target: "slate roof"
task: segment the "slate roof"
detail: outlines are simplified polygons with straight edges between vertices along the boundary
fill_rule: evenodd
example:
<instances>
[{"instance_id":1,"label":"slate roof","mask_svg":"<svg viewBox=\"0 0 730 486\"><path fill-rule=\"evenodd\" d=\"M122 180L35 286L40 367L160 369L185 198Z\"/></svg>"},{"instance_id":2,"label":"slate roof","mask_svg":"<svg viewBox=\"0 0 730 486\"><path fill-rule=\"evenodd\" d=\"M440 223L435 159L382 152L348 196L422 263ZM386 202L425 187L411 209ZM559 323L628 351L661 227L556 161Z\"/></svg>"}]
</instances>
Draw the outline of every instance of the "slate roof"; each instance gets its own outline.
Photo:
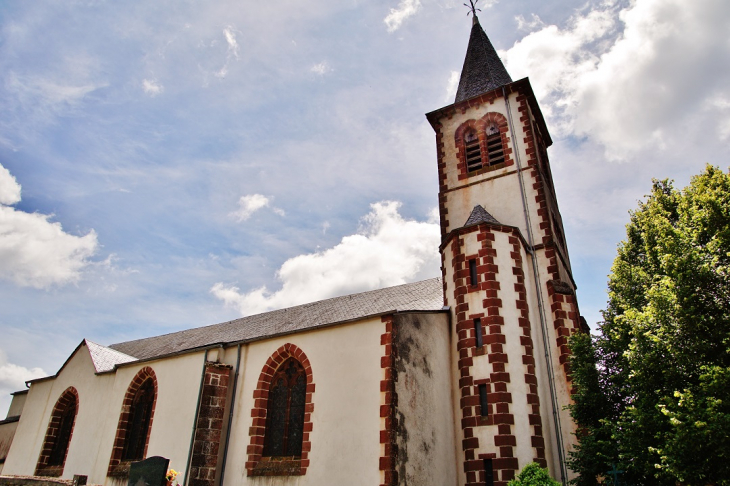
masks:
<instances>
[{"instance_id":1,"label":"slate roof","mask_svg":"<svg viewBox=\"0 0 730 486\"><path fill-rule=\"evenodd\" d=\"M484 223L501 224L495 218L480 205L476 205L464 225L465 227L477 224Z\"/></svg>"},{"instance_id":2,"label":"slate roof","mask_svg":"<svg viewBox=\"0 0 730 486\"><path fill-rule=\"evenodd\" d=\"M137 360L136 358L102 345L86 340L85 341L86 345L95 368L96 372L100 373L113 370L115 365L129 362Z\"/></svg>"},{"instance_id":3,"label":"slate roof","mask_svg":"<svg viewBox=\"0 0 730 486\"><path fill-rule=\"evenodd\" d=\"M466 55L456 96L455 103L468 99L512 82L511 78L486 34L479 23L478 18L474 15L473 23Z\"/></svg>"},{"instance_id":4,"label":"slate roof","mask_svg":"<svg viewBox=\"0 0 730 486\"><path fill-rule=\"evenodd\" d=\"M436 278L423 281L329 299L242 318L227 322L138 340L119 343L108 346L113 350L138 359L148 359L220 343L245 342L308 330L367 317L381 315L396 311L439 311L443 309L443 289L441 279Z\"/></svg>"}]
</instances>

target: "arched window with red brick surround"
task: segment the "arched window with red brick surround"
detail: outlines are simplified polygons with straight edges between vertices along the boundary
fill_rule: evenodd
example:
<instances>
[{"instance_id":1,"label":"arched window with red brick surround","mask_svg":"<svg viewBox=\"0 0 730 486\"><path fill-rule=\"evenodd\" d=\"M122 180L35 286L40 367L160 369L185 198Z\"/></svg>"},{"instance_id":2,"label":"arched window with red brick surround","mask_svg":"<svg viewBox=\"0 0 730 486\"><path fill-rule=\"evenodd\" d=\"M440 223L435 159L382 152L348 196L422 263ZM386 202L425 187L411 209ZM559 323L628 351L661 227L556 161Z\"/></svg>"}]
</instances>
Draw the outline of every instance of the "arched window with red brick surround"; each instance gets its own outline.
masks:
<instances>
[{"instance_id":1,"label":"arched window with red brick surround","mask_svg":"<svg viewBox=\"0 0 730 486\"><path fill-rule=\"evenodd\" d=\"M460 180L495 169L512 165L514 163L510 156L511 151L508 147L508 130L506 117L496 112L489 112L478 120L470 119L462 123L455 132L455 141L457 152L457 162L458 176Z\"/></svg>"},{"instance_id":2,"label":"arched window with red brick surround","mask_svg":"<svg viewBox=\"0 0 730 486\"><path fill-rule=\"evenodd\" d=\"M69 387L61 394L52 411L43 445L36 468L35 475L39 476L58 477L62 475L75 423L79 403L77 390L73 387Z\"/></svg>"},{"instance_id":3,"label":"arched window with red brick surround","mask_svg":"<svg viewBox=\"0 0 730 486\"><path fill-rule=\"evenodd\" d=\"M250 430L251 441L248 451L248 461L246 465L249 476L288 476L305 474L309 463L309 452L312 446L308 436L312 430L311 415L313 411L312 399L314 388L310 363L305 354L294 344L286 344L277 350L267 361L260 376L257 388L254 392L253 424Z\"/></svg>"},{"instance_id":4,"label":"arched window with red brick surround","mask_svg":"<svg viewBox=\"0 0 730 486\"><path fill-rule=\"evenodd\" d=\"M127 476L131 463L145 458L153 419L157 395L157 381L154 371L149 367L144 367L137 374L132 381L124 397L108 471L108 476L119 477Z\"/></svg>"}]
</instances>

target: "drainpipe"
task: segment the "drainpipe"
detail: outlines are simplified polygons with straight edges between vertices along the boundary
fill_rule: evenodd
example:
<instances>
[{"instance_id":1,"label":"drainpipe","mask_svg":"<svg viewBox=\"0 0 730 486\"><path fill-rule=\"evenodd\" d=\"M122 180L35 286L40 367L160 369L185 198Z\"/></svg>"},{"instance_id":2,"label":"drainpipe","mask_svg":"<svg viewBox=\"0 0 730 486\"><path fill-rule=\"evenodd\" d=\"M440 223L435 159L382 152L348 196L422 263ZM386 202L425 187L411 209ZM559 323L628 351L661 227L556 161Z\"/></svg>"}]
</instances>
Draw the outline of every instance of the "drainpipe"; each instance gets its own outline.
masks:
<instances>
[{"instance_id":1,"label":"drainpipe","mask_svg":"<svg viewBox=\"0 0 730 486\"><path fill-rule=\"evenodd\" d=\"M539 267L534 249L534 242L523 175L513 122L510 104L505 88L502 86L502 93L506 104L508 121L512 140L512 146L516 162L524 215L527 229L528 252L531 256L535 289L537 297L545 357L547 364L547 371L550 390L553 420L556 431L556 437L562 485L566 485L567 472L565 467L562 431L558 409L557 395L552 367L553 363L548 340L548 330L543 301L540 280Z\"/></svg>"},{"instance_id":2,"label":"drainpipe","mask_svg":"<svg viewBox=\"0 0 730 486\"><path fill-rule=\"evenodd\" d=\"M219 486L222 486L226 468L226 464L232 425L235 401L236 401L236 393L238 381L241 358L241 346L240 342L237 347L237 358L233 382L232 393L228 417L228 423L225 440L219 480ZM246 346L246 355L248 351L248 346Z\"/></svg>"}]
</instances>

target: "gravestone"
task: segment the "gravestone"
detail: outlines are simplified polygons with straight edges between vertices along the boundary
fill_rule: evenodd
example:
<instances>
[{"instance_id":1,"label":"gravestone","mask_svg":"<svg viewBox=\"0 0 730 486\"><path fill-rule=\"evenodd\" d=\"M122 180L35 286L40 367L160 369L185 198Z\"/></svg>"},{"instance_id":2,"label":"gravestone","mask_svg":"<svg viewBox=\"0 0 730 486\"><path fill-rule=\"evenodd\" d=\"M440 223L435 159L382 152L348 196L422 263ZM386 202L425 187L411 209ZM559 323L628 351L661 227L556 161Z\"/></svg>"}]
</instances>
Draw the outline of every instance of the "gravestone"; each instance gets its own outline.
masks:
<instances>
[{"instance_id":1,"label":"gravestone","mask_svg":"<svg viewBox=\"0 0 730 486\"><path fill-rule=\"evenodd\" d=\"M154 456L141 461L132 463L129 470L129 475L128 486L166 486L166 476L169 464L169 459L158 456Z\"/></svg>"}]
</instances>

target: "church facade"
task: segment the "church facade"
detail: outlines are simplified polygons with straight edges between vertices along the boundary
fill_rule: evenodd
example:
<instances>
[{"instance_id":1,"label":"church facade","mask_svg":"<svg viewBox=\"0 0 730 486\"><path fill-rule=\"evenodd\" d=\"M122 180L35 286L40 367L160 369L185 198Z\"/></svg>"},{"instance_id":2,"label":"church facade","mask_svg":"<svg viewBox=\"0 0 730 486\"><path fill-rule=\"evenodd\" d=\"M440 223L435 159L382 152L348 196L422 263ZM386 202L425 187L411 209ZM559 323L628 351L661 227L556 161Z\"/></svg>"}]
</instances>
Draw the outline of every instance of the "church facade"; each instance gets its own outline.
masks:
<instances>
[{"instance_id":1,"label":"church facade","mask_svg":"<svg viewBox=\"0 0 730 486\"><path fill-rule=\"evenodd\" d=\"M575 440L575 428L567 411L571 390L567 337L586 328L578 312L573 278L547 154L552 141L527 78L513 82L475 16L455 103L425 115L435 131L441 232L442 277L303 305L209 326L107 346L83 340L55 375L30 381L28 390L16 394L8 417L0 426L0 463L1 475L69 478L85 474L91 484L126 485L130 464L148 456L165 456L180 474L179 483L191 486L296 485L506 485L525 465L536 461L565 483L572 475L563 464Z\"/></svg>"}]
</instances>

